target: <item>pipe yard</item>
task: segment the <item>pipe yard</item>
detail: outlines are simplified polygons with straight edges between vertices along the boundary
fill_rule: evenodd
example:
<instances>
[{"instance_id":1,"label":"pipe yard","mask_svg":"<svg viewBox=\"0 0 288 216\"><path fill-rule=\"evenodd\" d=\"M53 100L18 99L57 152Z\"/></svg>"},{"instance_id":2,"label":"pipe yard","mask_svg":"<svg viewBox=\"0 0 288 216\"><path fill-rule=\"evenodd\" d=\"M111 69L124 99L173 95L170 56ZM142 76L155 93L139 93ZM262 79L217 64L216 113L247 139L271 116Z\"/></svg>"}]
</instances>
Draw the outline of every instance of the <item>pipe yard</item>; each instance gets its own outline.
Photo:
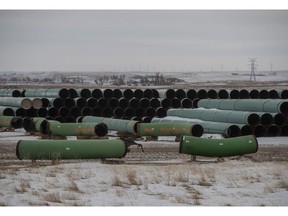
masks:
<instances>
[{"instance_id":1,"label":"pipe yard","mask_svg":"<svg viewBox=\"0 0 288 216\"><path fill-rule=\"evenodd\" d=\"M70 88L44 88L42 89L0 89L0 128L4 131L11 131L22 128L31 136L40 136L40 141L19 140L15 150L17 156L20 160L27 159L35 160L76 158L81 159L93 158L94 151L94 159L124 158L132 142L139 147L138 140L157 141L159 137L174 137L179 144L178 153L194 156L223 157L256 153L258 149L257 137L288 137L288 89L271 90L223 89L158 89L150 88L143 89L97 88L93 89L85 88L80 89ZM116 149L125 146L125 155L121 149L118 155L106 153L105 146L98 148L103 143L111 143ZM71 136L77 137L72 146L78 145L77 151L72 148L66 139ZM203 134L213 134L220 135L220 139L210 139L203 137ZM190 142L193 147L184 152L186 142ZM246 143L242 140L249 136L250 142ZM67 149L62 151L55 146L62 146ZM22 156L21 149L25 149L25 156ZM80 151L82 145L87 153ZM109 132L114 132L111 137ZM67 154L68 148L71 155ZM91 146L95 143L95 149Z\"/></svg>"},{"instance_id":2,"label":"pipe yard","mask_svg":"<svg viewBox=\"0 0 288 216\"><path fill-rule=\"evenodd\" d=\"M221 89L209 90L202 88L184 89L176 88L158 89L140 88L132 89L104 88L84 88L22 89L0 89L0 183L6 187L0 190L0 194L17 194L17 196L0 196L0 205L6 206L25 205L57 205L109 206L122 205L169 205L220 205L287 206L288 112L288 89L274 90ZM59 180L59 184L52 186L47 183L53 178ZM50 188L58 188L58 192L51 192ZM186 191L182 196L181 190Z\"/></svg>"}]
</instances>

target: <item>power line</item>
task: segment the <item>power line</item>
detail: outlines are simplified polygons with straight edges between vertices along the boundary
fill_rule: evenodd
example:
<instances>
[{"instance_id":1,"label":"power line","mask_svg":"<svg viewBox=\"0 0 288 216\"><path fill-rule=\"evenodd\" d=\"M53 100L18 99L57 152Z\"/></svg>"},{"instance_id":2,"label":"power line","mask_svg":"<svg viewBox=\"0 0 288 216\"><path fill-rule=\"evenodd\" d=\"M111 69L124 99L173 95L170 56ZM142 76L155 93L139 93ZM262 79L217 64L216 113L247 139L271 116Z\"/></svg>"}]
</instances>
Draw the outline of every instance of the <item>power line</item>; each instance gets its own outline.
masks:
<instances>
[{"instance_id":1,"label":"power line","mask_svg":"<svg viewBox=\"0 0 288 216\"><path fill-rule=\"evenodd\" d=\"M250 81L254 80L255 82L256 80L255 70L258 68L256 68L257 66L256 58L249 58L249 67L251 70L250 77Z\"/></svg>"}]
</instances>

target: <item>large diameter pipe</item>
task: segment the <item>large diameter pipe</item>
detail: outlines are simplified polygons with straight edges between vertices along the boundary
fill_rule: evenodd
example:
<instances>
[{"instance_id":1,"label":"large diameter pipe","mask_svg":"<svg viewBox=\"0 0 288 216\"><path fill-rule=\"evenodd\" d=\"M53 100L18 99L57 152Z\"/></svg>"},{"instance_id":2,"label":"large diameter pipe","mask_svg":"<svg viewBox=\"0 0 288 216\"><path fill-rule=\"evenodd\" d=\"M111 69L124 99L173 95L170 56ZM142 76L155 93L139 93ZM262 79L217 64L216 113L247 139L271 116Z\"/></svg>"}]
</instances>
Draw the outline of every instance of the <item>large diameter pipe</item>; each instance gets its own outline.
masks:
<instances>
[{"instance_id":1,"label":"large diameter pipe","mask_svg":"<svg viewBox=\"0 0 288 216\"><path fill-rule=\"evenodd\" d=\"M40 117L28 118L30 117L27 117L23 118L23 128L24 128L26 132L36 131L40 132L40 126L42 122L46 120L45 118Z\"/></svg>"},{"instance_id":2,"label":"large diameter pipe","mask_svg":"<svg viewBox=\"0 0 288 216\"><path fill-rule=\"evenodd\" d=\"M158 118L154 117L151 121L152 122L158 122L185 123L191 123L198 124L202 126L204 130L204 133L209 134L220 134L224 137L235 137L240 135L240 127L235 124L226 123L216 122L203 121L198 119L181 118L181 117L168 116L163 118Z\"/></svg>"},{"instance_id":3,"label":"large diameter pipe","mask_svg":"<svg viewBox=\"0 0 288 216\"><path fill-rule=\"evenodd\" d=\"M163 123L159 122L161 123L139 123L138 126L138 135L141 136L173 136L188 135L200 137L203 135L203 128L202 126L198 124L184 123L169 123L165 122Z\"/></svg>"},{"instance_id":4,"label":"large diameter pipe","mask_svg":"<svg viewBox=\"0 0 288 216\"><path fill-rule=\"evenodd\" d=\"M256 138L252 135L243 136L234 138L220 139L216 139L202 138L190 136L182 136L179 147L179 153L193 155L197 156L216 157L225 157L241 155L256 153L258 149L258 143Z\"/></svg>"},{"instance_id":5,"label":"large diameter pipe","mask_svg":"<svg viewBox=\"0 0 288 216\"><path fill-rule=\"evenodd\" d=\"M277 125L281 126L285 124L285 123L288 119L284 114L280 113L270 113L273 117L274 121L273 122Z\"/></svg>"},{"instance_id":6,"label":"large diameter pipe","mask_svg":"<svg viewBox=\"0 0 288 216\"><path fill-rule=\"evenodd\" d=\"M143 97L146 98L150 99L154 97L154 91L151 89L145 89L143 92Z\"/></svg>"},{"instance_id":7,"label":"large diameter pipe","mask_svg":"<svg viewBox=\"0 0 288 216\"><path fill-rule=\"evenodd\" d=\"M127 142L120 140L22 140L18 141L16 148L16 155L19 160L29 159L30 160L34 160L39 159L43 160L58 159L94 159L117 158L122 158L126 155L128 147Z\"/></svg>"},{"instance_id":8,"label":"large diameter pipe","mask_svg":"<svg viewBox=\"0 0 288 216\"><path fill-rule=\"evenodd\" d=\"M262 89L261 91L260 89L259 96L261 99L265 99L269 98L269 94L268 90L264 89Z\"/></svg>"},{"instance_id":9,"label":"large diameter pipe","mask_svg":"<svg viewBox=\"0 0 288 216\"><path fill-rule=\"evenodd\" d=\"M267 127L267 137L275 137L280 135L281 131L280 127L278 125L272 124L268 126Z\"/></svg>"},{"instance_id":10,"label":"large diameter pipe","mask_svg":"<svg viewBox=\"0 0 288 216\"><path fill-rule=\"evenodd\" d=\"M124 89L122 92L124 98L128 99L129 101L132 97L133 99L134 94L133 90L129 89Z\"/></svg>"},{"instance_id":11,"label":"large diameter pipe","mask_svg":"<svg viewBox=\"0 0 288 216\"><path fill-rule=\"evenodd\" d=\"M225 99L221 100L213 99L202 99L204 100L199 100L197 104L199 108L200 107L207 108L206 104L210 103L218 104L213 107L214 108L228 110L246 111L259 112L264 112L279 113L288 114L288 102L287 100L279 99L240 99ZM210 104L209 108L212 108Z\"/></svg>"},{"instance_id":12,"label":"large diameter pipe","mask_svg":"<svg viewBox=\"0 0 288 216\"><path fill-rule=\"evenodd\" d=\"M214 89L209 89L207 93L207 97L213 99L214 99L218 98L218 94L216 90Z\"/></svg>"},{"instance_id":13,"label":"large diameter pipe","mask_svg":"<svg viewBox=\"0 0 288 216\"><path fill-rule=\"evenodd\" d=\"M260 92L256 89L252 89L249 93L250 98L253 99L258 99L260 96Z\"/></svg>"},{"instance_id":14,"label":"large diameter pipe","mask_svg":"<svg viewBox=\"0 0 288 216\"><path fill-rule=\"evenodd\" d=\"M53 121L49 122L48 121L47 129L48 135L51 136L96 136L101 137L107 135L108 131L107 126L103 123L97 123L99 124L91 123L59 123Z\"/></svg>"},{"instance_id":15,"label":"large diameter pipe","mask_svg":"<svg viewBox=\"0 0 288 216\"><path fill-rule=\"evenodd\" d=\"M73 99L79 97L78 92L75 90L77 89L71 88L67 90L69 91L69 97Z\"/></svg>"},{"instance_id":16,"label":"large diameter pipe","mask_svg":"<svg viewBox=\"0 0 288 216\"><path fill-rule=\"evenodd\" d=\"M228 99L229 98L229 94L227 90L223 89L219 89L221 90L218 90L217 94L219 99Z\"/></svg>"},{"instance_id":17,"label":"large diameter pipe","mask_svg":"<svg viewBox=\"0 0 288 216\"><path fill-rule=\"evenodd\" d=\"M15 114L14 110L10 107L4 106L0 106L0 116L14 116Z\"/></svg>"},{"instance_id":18,"label":"large diameter pipe","mask_svg":"<svg viewBox=\"0 0 288 216\"><path fill-rule=\"evenodd\" d=\"M237 125L240 129L240 135L242 136L249 135L253 135L253 133L254 131L252 126L244 124L237 124Z\"/></svg>"},{"instance_id":19,"label":"large diameter pipe","mask_svg":"<svg viewBox=\"0 0 288 216\"><path fill-rule=\"evenodd\" d=\"M182 99L187 97L186 91L182 89L177 89L175 92L175 97L179 99L179 100L183 100Z\"/></svg>"},{"instance_id":20,"label":"large diameter pipe","mask_svg":"<svg viewBox=\"0 0 288 216\"><path fill-rule=\"evenodd\" d=\"M135 89L133 93L133 97L134 97L140 100L143 98L143 90L139 89Z\"/></svg>"},{"instance_id":21,"label":"large diameter pipe","mask_svg":"<svg viewBox=\"0 0 288 216\"><path fill-rule=\"evenodd\" d=\"M271 90L269 90L268 93L268 98L274 99L278 99L279 97L278 91L273 89Z\"/></svg>"},{"instance_id":22,"label":"large diameter pipe","mask_svg":"<svg viewBox=\"0 0 288 216\"><path fill-rule=\"evenodd\" d=\"M258 125L254 127L254 130L253 135L255 135L257 137L265 137L267 134L267 128L263 125Z\"/></svg>"},{"instance_id":23,"label":"large diameter pipe","mask_svg":"<svg viewBox=\"0 0 288 216\"><path fill-rule=\"evenodd\" d=\"M21 117L7 116L0 116L0 128L3 127L11 127L16 129L21 128L22 128L23 124L22 118Z\"/></svg>"},{"instance_id":24,"label":"large diameter pipe","mask_svg":"<svg viewBox=\"0 0 288 216\"><path fill-rule=\"evenodd\" d=\"M187 98L189 98L190 100L194 100L197 96L197 91L194 89L190 89L186 92Z\"/></svg>"},{"instance_id":25,"label":"large diameter pipe","mask_svg":"<svg viewBox=\"0 0 288 216\"><path fill-rule=\"evenodd\" d=\"M46 89L45 96L50 98L54 98L59 97L63 99L67 98L68 96L69 98L69 90L65 88L60 88L62 89ZM35 97L38 97L36 94Z\"/></svg>"},{"instance_id":26,"label":"large diameter pipe","mask_svg":"<svg viewBox=\"0 0 288 216\"><path fill-rule=\"evenodd\" d=\"M281 129L281 134L279 135L284 136L288 136L288 125L283 125L279 128Z\"/></svg>"},{"instance_id":27,"label":"large diameter pipe","mask_svg":"<svg viewBox=\"0 0 288 216\"><path fill-rule=\"evenodd\" d=\"M207 90L203 89L199 89L201 90L198 90L197 94L198 98L203 99L208 98L208 94Z\"/></svg>"},{"instance_id":28,"label":"large diameter pipe","mask_svg":"<svg viewBox=\"0 0 288 216\"><path fill-rule=\"evenodd\" d=\"M229 93L229 98L232 99L239 99L240 97L240 91L236 89L232 89Z\"/></svg>"},{"instance_id":29,"label":"large diameter pipe","mask_svg":"<svg viewBox=\"0 0 288 216\"><path fill-rule=\"evenodd\" d=\"M240 92L240 99L246 99L250 98L250 94L248 90L246 89L241 89Z\"/></svg>"},{"instance_id":30,"label":"large diameter pipe","mask_svg":"<svg viewBox=\"0 0 288 216\"><path fill-rule=\"evenodd\" d=\"M104 89L103 93L103 97L107 99L109 99L113 97L113 90L108 88L106 89Z\"/></svg>"},{"instance_id":31,"label":"large diameter pipe","mask_svg":"<svg viewBox=\"0 0 288 216\"><path fill-rule=\"evenodd\" d=\"M223 110L198 108L196 109L171 109L167 111L167 115L170 116L176 116L186 118L190 118L199 119L207 121L224 122L228 123L245 124L252 125L256 125L260 123L260 118L257 114L249 112Z\"/></svg>"},{"instance_id":32,"label":"large diameter pipe","mask_svg":"<svg viewBox=\"0 0 288 216\"><path fill-rule=\"evenodd\" d=\"M153 88L154 89L150 89L153 91L153 97L158 98L160 97L159 91L158 90Z\"/></svg>"},{"instance_id":33,"label":"large diameter pipe","mask_svg":"<svg viewBox=\"0 0 288 216\"><path fill-rule=\"evenodd\" d=\"M111 90L113 91L113 97L119 99L122 97L123 97L122 91L119 89L115 89Z\"/></svg>"},{"instance_id":34,"label":"large diameter pipe","mask_svg":"<svg viewBox=\"0 0 288 216\"><path fill-rule=\"evenodd\" d=\"M193 106L192 102L189 98L185 98L181 100L181 107L184 108L192 108Z\"/></svg>"},{"instance_id":35,"label":"large diameter pipe","mask_svg":"<svg viewBox=\"0 0 288 216\"><path fill-rule=\"evenodd\" d=\"M86 99L91 97L92 95L91 91L89 90L91 89L84 88L82 89L78 89L76 90L80 98L81 97Z\"/></svg>"},{"instance_id":36,"label":"large diameter pipe","mask_svg":"<svg viewBox=\"0 0 288 216\"><path fill-rule=\"evenodd\" d=\"M278 93L280 98L283 99L288 99L288 89L282 89L284 90L279 90Z\"/></svg>"},{"instance_id":37,"label":"large diameter pipe","mask_svg":"<svg viewBox=\"0 0 288 216\"><path fill-rule=\"evenodd\" d=\"M87 100L84 98L80 97L78 98L74 98L75 104L79 109L80 109L84 108L87 104Z\"/></svg>"},{"instance_id":38,"label":"large diameter pipe","mask_svg":"<svg viewBox=\"0 0 288 216\"><path fill-rule=\"evenodd\" d=\"M49 99L51 106L57 108L57 109L63 106L64 106L64 99L58 97L56 98L49 98Z\"/></svg>"},{"instance_id":39,"label":"large diameter pipe","mask_svg":"<svg viewBox=\"0 0 288 216\"><path fill-rule=\"evenodd\" d=\"M274 123L274 119L271 113L260 112L256 112L256 115L257 113L260 117L260 124L265 125L270 125Z\"/></svg>"},{"instance_id":40,"label":"large diameter pipe","mask_svg":"<svg viewBox=\"0 0 288 216\"><path fill-rule=\"evenodd\" d=\"M0 106L22 107L22 108L26 109L30 109L33 105L32 100L30 98L16 97L0 97Z\"/></svg>"},{"instance_id":41,"label":"large diameter pipe","mask_svg":"<svg viewBox=\"0 0 288 216\"><path fill-rule=\"evenodd\" d=\"M0 97L22 97L22 94L20 90L16 89L0 89Z\"/></svg>"},{"instance_id":42,"label":"large diameter pipe","mask_svg":"<svg viewBox=\"0 0 288 216\"><path fill-rule=\"evenodd\" d=\"M97 99L101 98L102 96L103 98L103 94L102 90L97 88L98 89L93 89L91 92L92 97L96 98Z\"/></svg>"},{"instance_id":43,"label":"large diameter pipe","mask_svg":"<svg viewBox=\"0 0 288 216\"><path fill-rule=\"evenodd\" d=\"M162 107L158 107L156 110L156 116L161 118L167 116L167 110L166 109Z\"/></svg>"},{"instance_id":44,"label":"large diameter pipe","mask_svg":"<svg viewBox=\"0 0 288 216\"><path fill-rule=\"evenodd\" d=\"M140 122L131 120L115 119L107 118L91 116L84 116L81 120L82 123L104 123L107 125L108 129L108 130L112 130L120 132L129 133L136 135L137 135L137 124Z\"/></svg>"},{"instance_id":45,"label":"large diameter pipe","mask_svg":"<svg viewBox=\"0 0 288 216\"><path fill-rule=\"evenodd\" d=\"M173 89L167 89L165 94L166 98L168 98L172 100L173 99L176 97L176 91Z\"/></svg>"}]
</instances>

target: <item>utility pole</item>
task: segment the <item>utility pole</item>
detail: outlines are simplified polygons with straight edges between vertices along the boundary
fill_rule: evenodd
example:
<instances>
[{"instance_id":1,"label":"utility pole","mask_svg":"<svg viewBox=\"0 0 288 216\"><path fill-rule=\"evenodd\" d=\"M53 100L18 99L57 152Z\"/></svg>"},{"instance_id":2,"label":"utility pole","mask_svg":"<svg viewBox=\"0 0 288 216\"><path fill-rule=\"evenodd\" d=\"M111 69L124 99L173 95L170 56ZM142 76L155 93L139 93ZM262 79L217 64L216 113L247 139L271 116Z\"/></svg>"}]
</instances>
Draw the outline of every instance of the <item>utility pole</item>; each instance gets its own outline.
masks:
<instances>
[{"instance_id":1,"label":"utility pole","mask_svg":"<svg viewBox=\"0 0 288 216\"><path fill-rule=\"evenodd\" d=\"M255 72L257 64L256 62L256 58L249 58L249 68L251 69L250 80L251 82L253 78L254 81L256 81L256 77Z\"/></svg>"}]
</instances>

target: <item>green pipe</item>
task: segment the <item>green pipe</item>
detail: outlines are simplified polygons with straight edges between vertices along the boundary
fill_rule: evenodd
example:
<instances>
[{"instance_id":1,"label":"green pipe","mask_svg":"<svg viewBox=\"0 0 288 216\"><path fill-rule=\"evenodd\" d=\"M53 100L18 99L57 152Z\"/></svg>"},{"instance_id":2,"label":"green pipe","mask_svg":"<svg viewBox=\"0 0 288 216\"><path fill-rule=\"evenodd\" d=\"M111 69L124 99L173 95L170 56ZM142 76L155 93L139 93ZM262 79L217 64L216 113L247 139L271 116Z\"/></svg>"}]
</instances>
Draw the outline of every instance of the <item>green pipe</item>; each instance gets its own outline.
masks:
<instances>
[{"instance_id":1,"label":"green pipe","mask_svg":"<svg viewBox=\"0 0 288 216\"><path fill-rule=\"evenodd\" d=\"M197 107L210 108L215 108L223 110L232 110L243 111L262 112L266 112L279 113L288 114L288 100L278 99L224 99L220 100L214 99L203 99L198 101L197 106Z\"/></svg>"},{"instance_id":2,"label":"green pipe","mask_svg":"<svg viewBox=\"0 0 288 216\"><path fill-rule=\"evenodd\" d=\"M11 127L16 129L21 128L22 128L22 119L21 117L7 116L0 116L0 127Z\"/></svg>"},{"instance_id":3,"label":"green pipe","mask_svg":"<svg viewBox=\"0 0 288 216\"><path fill-rule=\"evenodd\" d=\"M171 116L168 116L164 118L158 118L154 117L151 121L152 122L158 122L185 123L189 123L198 124L202 126L204 130L204 133L213 134L220 134L224 137L235 137L240 135L240 129L236 124L226 123L216 122L212 122L195 119L184 118Z\"/></svg>"},{"instance_id":4,"label":"green pipe","mask_svg":"<svg viewBox=\"0 0 288 216\"><path fill-rule=\"evenodd\" d=\"M249 135L245 136L242 136L234 138L221 139L217 139L201 138L190 136L183 136L181 139L179 149L179 153L187 154L196 156L217 157L226 157L240 155L248 154L257 152L258 148L258 144L257 140L254 135Z\"/></svg>"},{"instance_id":5,"label":"green pipe","mask_svg":"<svg viewBox=\"0 0 288 216\"><path fill-rule=\"evenodd\" d=\"M48 134L51 136L97 136L101 137L107 135L108 130L106 125L103 123L63 123L52 121L48 121L47 130Z\"/></svg>"},{"instance_id":6,"label":"green pipe","mask_svg":"<svg viewBox=\"0 0 288 216\"><path fill-rule=\"evenodd\" d=\"M186 123L177 123L162 122L158 123L140 123L137 125L138 129L138 135L141 136L169 136L188 135L200 137L203 135L203 128L202 126L198 124Z\"/></svg>"},{"instance_id":7,"label":"green pipe","mask_svg":"<svg viewBox=\"0 0 288 216\"><path fill-rule=\"evenodd\" d=\"M136 135L137 135L137 124L140 122L131 120L115 119L101 117L89 116L84 116L80 121L83 123L103 123L107 125L108 129L108 130L112 130L120 132L129 133Z\"/></svg>"},{"instance_id":8,"label":"green pipe","mask_svg":"<svg viewBox=\"0 0 288 216\"><path fill-rule=\"evenodd\" d=\"M198 108L194 109L170 109L167 111L167 115L170 116L176 116L185 118L200 119L206 121L222 122L240 124L256 125L260 123L260 119L259 115L256 114L251 112L227 110L209 109L201 108Z\"/></svg>"},{"instance_id":9,"label":"green pipe","mask_svg":"<svg viewBox=\"0 0 288 216\"><path fill-rule=\"evenodd\" d=\"M26 131L27 132L36 131L40 132L40 126L43 121L47 119L41 117L37 117L31 118L26 117L24 118L23 119L23 127Z\"/></svg>"},{"instance_id":10,"label":"green pipe","mask_svg":"<svg viewBox=\"0 0 288 216\"><path fill-rule=\"evenodd\" d=\"M127 145L124 141L120 140L20 140L17 144L16 151L16 155L20 160L27 159L35 160L38 159L42 160L59 159L94 159L117 158L122 158L126 155L127 151Z\"/></svg>"},{"instance_id":11,"label":"green pipe","mask_svg":"<svg viewBox=\"0 0 288 216\"><path fill-rule=\"evenodd\" d=\"M20 107L24 108L25 109L30 109L32 106L33 105L31 100L29 98L17 97L0 97L0 107L1 105L3 106Z\"/></svg>"}]
</instances>

